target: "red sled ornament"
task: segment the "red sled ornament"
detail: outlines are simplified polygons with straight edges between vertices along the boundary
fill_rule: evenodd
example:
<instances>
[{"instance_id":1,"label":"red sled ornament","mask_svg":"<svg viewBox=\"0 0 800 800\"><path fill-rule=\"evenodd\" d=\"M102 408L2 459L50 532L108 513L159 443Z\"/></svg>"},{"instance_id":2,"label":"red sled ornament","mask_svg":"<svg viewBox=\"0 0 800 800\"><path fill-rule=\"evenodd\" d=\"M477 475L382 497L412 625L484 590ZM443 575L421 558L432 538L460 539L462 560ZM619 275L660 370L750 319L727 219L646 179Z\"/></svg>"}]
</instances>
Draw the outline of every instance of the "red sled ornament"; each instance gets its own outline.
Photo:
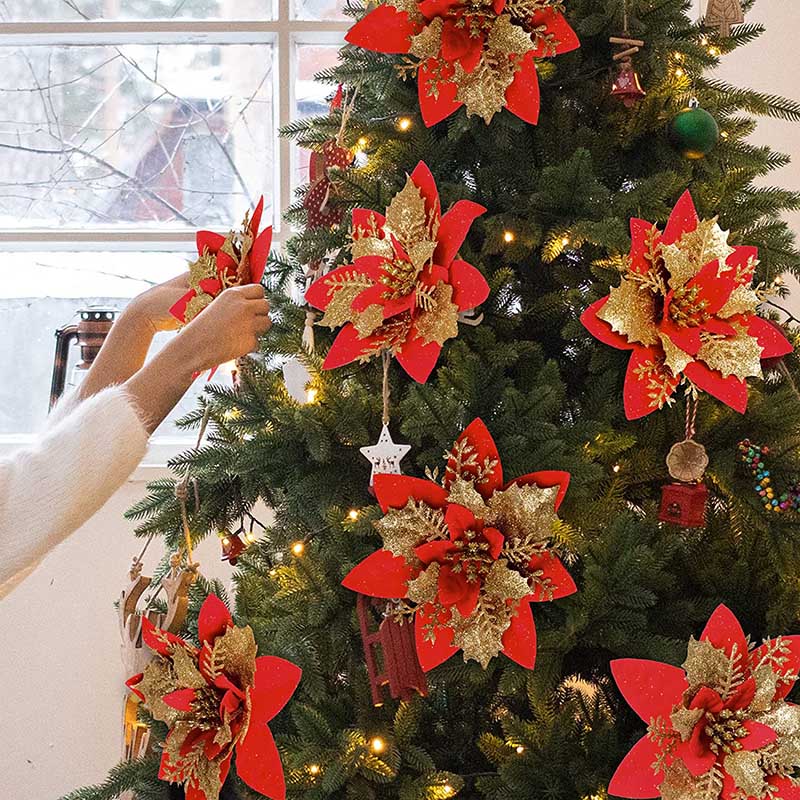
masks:
<instances>
[{"instance_id":1,"label":"red sled ornament","mask_svg":"<svg viewBox=\"0 0 800 800\"><path fill-rule=\"evenodd\" d=\"M388 687L391 698L408 702L415 694L426 697L428 693L427 681L416 654L414 628L410 621L399 621L389 614L378 623L375 610L386 606L377 600L359 594L357 609L373 703L377 707L384 703L384 689Z\"/></svg>"},{"instance_id":2,"label":"red sled ornament","mask_svg":"<svg viewBox=\"0 0 800 800\"><path fill-rule=\"evenodd\" d=\"M143 702L153 717L166 723L169 729L162 754L159 779L184 785L186 800L218 800L235 752L237 775L253 790L273 800L284 800L286 793L284 775L279 753L267 723L287 704L299 682L302 670L290 662L271 656L257 657L257 648L251 627L235 627L228 609L216 595L209 595L201 608L198 621L199 649L169 631L157 629L145 616L142 620L142 640L159 656L145 667L144 672L132 677L126 684Z\"/></svg>"},{"instance_id":3,"label":"red sled ornament","mask_svg":"<svg viewBox=\"0 0 800 800\"><path fill-rule=\"evenodd\" d=\"M487 124L503 107L531 125L539 122L540 98L536 60L569 52L580 46L578 38L564 17L560 0L540 0L533 4L491 0L424 0L420 1L388 0L370 11L350 29L345 38L350 43L372 51L407 55L396 67L401 77L417 77L420 108L425 125L431 126L451 115L463 105L469 115L480 115Z\"/></svg>"},{"instance_id":4,"label":"red sled ornament","mask_svg":"<svg viewBox=\"0 0 800 800\"><path fill-rule=\"evenodd\" d=\"M735 615L721 604L711 617L699 641L690 639L686 661L681 667L640 659L622 659L611 662L612 674L624 698L648 727L648 733L635 745L617 769L607 789L610 795L627 798L675 798L800 800L800 788L792 777L797 767L796 743L800 734L799 707L786 701L800 671L800 636L778 637L752 649Z\"/></svg>"},{"instance_id":5,"label":"red sled ornament","mask_svg":"<svg viewBox=\"0 0 800 800\"><path fill-rule=\"evenodd\" d=\"M427 165L420 161L403 188L392 200L384 215L362 208L353 210L352 252L353 263L333 270L314 282L304 296L309 305L326 312L318 324L332 328L344 325L328 353L322 368L332 369L357 361L364 362L388 350L414 380L424 384L435 367L444 342L458 335L459 315L485 301L490 291L484 276L473 266L457 258L457 253L475 219L486 211L484 207L467 200L459 200L443 215L435 181Z\"/></svg>"},{"instance_id":6,"label":"red sled ornament","mask_svg":"<svg viewBox=\"0 0 800 800\"><path fill-rule=\"evenodd\" d=\"M261 283L271 246L272 236L272 227L259 231L265 200L261 197L252 216L246 215L240 231L232 231L226 236L210 231L199 231L196 236L198 259L189 265L191 289L170 308L170 313L183 325L189 322L225 289L234 286Z\"/></svg>"},{"instance_id":7,"label":"red sled ornament","mask_svg":"<svg viewBox=\"0 0 800 800\"><path fill-rule=\"evenodd\" d=\"M574 593L577 587L550 544L556 513L567 489L569 473L552 471L532 473L505 483L497 447L483 422L477 419L462 433L451 451L442 484L406 476L376 475L375 492L385 516L375 524L385 545L354 568L343 581L343 585L361 594L398 601L397 613L413 616L417 654L423 670L428 672L462 649L464 658L478 661L484 667L501 652L526 668L534 668L537 636L530 603L554 600Z\"/></svg>"},{"instance_id":8,"label":"red sled ornament","mask_svg":"<svg viewBox=\"0 0 800 800\"><path fill-rule=\"evenodd\" d=\"M632 246L629 266L619 286L587 309L580 319L589 332L600 341L618 349L632 351L623 392L627 419L636 420L672 403L677 387L684 382L698 390L707 392L742 414L746 409L748 397L747 377L762 377L762 360L789 354L794 349L778 327L756 314L763 295L751 287L759 253L754 246L730 247L727 232L721 229L716 219L700 221L690 194L686 192L676 205L662 234L655 225L640 219L631 220Z\"/></svg>"}]
</instances>

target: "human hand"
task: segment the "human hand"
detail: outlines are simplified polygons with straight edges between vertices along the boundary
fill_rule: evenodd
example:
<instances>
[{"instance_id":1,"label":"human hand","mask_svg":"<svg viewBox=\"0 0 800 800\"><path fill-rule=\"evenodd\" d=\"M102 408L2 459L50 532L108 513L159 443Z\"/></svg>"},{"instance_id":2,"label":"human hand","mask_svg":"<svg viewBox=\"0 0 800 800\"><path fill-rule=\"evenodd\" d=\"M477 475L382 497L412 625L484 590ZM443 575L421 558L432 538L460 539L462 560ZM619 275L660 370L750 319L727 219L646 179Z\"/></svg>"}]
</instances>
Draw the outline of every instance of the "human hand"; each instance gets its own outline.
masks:
<instances>
[{"instance_id":1,"label":"human hand","mask_svg":"<svg viewBox=\"0 0 800 800\"><path fill-rule=\"evenodd\" d=\"M189 273L185 272L172 279L152 287L134 298L128 305L122 316L141 324L153 335L162 331L168 331L177 329L181 323L169 313L169 309L189 290Z\"/></svg>"},{"instance_id":2,"label":"human hand","mask_svg":"<svg viewBox=\"0 0 800 800\"><path fill-rule=\"evenodd\" d=\"M227 288L193 319L176 338L175 344L184 350L186 361L196 373L240 357L257 349L259 336L268 330L272 325L269 315L270 308L260 283Z\"/></svg>"}]
</instances>

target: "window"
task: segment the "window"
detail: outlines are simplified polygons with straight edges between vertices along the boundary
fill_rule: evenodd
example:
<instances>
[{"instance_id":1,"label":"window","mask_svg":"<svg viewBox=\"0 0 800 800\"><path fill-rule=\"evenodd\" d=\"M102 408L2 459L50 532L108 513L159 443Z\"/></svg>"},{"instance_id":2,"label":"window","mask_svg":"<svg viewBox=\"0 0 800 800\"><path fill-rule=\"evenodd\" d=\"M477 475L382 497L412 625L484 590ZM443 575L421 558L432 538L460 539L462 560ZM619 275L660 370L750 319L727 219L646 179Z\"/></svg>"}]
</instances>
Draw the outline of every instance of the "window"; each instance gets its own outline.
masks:
<instances>
[{"instance_id":1,"label":"window","mask_svg":"<svg viewBox=\"0 0 800 800\"><path fill-rule=\"evenodd\" d=\"M138 292L183 270L193 251L196 228L229 229L263 193L273 220L275 247L287 237L279 216L291 200L294 186L306 180L308 157L277 136L278 128L291 119L324 111L331 88L313 82L314 73L334 64L348 23L342 13L344 0L0 0L0 256L3 260L0 287L0 372L0 446L23 439L41 426L47 412L55 330L71 321L79 309L96 304L120 309ZM171 419L192 406L204 383L200 378ZM169 419L157 434L162 437L175 436Z\"/></svg>"}]
</instances>

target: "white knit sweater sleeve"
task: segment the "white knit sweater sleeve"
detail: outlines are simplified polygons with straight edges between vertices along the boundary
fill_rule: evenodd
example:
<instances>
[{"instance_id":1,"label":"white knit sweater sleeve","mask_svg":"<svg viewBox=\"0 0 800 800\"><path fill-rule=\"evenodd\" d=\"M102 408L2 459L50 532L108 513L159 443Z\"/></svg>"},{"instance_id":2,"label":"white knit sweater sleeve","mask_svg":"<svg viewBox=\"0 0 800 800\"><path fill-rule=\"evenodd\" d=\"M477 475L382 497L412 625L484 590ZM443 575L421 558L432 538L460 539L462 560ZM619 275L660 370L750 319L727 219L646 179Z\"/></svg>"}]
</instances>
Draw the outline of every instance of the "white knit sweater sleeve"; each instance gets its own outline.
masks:
<instances>
[{"instance_id":1,"label":"white knit sweater sleeve","mask_svg":"<svg viewBox=\"0 0 800 800\"><path fill-rule=\"evenodd\" d=\"M0 598L8 593L56 546L99 510L139 464L146 450L149 435L131 399L122 387L111 387L78 404L69 401L55 416L36 443L0 460Z\"/></svg>"}]
</instances>

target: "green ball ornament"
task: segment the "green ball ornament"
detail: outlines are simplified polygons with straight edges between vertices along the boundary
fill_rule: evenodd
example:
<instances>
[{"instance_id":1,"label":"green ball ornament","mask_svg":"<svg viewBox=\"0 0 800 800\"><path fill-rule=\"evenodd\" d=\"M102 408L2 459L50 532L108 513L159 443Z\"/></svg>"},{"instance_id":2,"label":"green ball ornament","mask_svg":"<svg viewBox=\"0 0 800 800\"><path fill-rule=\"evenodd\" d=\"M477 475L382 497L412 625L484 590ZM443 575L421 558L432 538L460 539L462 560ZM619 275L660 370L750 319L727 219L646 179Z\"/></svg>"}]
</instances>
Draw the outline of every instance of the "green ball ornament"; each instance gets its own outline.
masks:
<instances>
[{"instance_id":1,"label":"green ball ornament","mask_svg":"<svg viewBox=\"0 0 800 800\"><path fill-rule=\"evenodd\" d=\"M713 116L694 101L690 106L682 110L671 122L669 128L669 138L674 147L680 151L684 157L693 160L702 159L714 149L718 142L720 134L719 126Z\"/></svg>"}]
</instances>

